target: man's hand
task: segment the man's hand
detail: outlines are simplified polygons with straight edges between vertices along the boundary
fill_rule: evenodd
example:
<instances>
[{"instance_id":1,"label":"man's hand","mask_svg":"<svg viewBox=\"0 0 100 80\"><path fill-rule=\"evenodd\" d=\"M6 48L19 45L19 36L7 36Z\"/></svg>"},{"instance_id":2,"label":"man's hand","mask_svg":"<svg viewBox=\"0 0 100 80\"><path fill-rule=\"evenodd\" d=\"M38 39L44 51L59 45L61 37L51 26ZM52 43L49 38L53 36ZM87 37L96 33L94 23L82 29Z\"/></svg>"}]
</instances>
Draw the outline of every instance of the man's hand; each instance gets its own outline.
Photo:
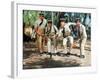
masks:
<instances>
[{"instance_id":1,"label":"man's hand","mask_svg":"<svg viewBox=\"0 0 100 80\"><path fill-rule=\"evenodd\" d=\"M81 40L79 39L75 41L76 43L80 43Z\"/></svg>"}]
</instances>

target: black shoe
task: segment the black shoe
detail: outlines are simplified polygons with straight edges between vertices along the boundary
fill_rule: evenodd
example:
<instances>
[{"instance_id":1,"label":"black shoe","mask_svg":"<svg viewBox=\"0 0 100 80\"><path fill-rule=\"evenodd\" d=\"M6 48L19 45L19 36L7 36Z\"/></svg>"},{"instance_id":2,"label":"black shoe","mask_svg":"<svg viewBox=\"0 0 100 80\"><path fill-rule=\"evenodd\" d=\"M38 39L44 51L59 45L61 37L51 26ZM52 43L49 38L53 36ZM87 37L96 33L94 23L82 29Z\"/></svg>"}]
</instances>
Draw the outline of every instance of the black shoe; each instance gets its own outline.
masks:
<instances>
[{"instance_id":1,"label":"black shoe","mask_svg":"<svg viewBox=\"0 0 100 80\"><path fill-rule=\"evenodd\" d=\"M67 57L68 57L72 54L69 52L65 54Z\"/></svg>"},{"instance_id":2,"label":"black shoe","mask_svg":"<svg viewBox=\"0 0 100 80\"><path fill-rule=\"evenodd\" d=\"M57 52L56 55L61 56L61 53L59 52Z\"/></svg>"},{"instance_id":3,"label":"black shoe","mask_svg":"<svg viewBox=\"0 0 100 80\"><path fill-rule=\"evenodd\" d=\"M50 55L50 60L52 57L52 53L50 52L48 52L48 55Z\"/></svg>"},{"instance_id":4,"label":"black shoe","mask_svg":"<svg viewBox=\"0 0 100 80\"><path fill-rule=\"evenodd\" d=\"M45 51L42 53L47 54L47 52Z\"/></svg>"},{"instance_id":5,"label":"black shoe","mask_svg":"<svg viewBox=\"0 0 100 80\"><path fill-rule=\"evenodd\" d=\"M83 55L79 55L80 58L85 58L85 56Z\"/></svg>"},{"instance_id":6,"label":"black shoe","mask_svg":"<svg viewBox=\"0 0 100 80\"><path fill-rule=\"evenodd\" d=\"M70 51L69 53L68 51L67 55L71 55Z\"/></svg>"},{"instance_id":7,"label":"black shoe","mask_svg":"<svg viewBox=\"0 0 100 80\"><path fill-rule=\"evenodd\" d=\"M49 55L51 55L51 52L46 53Z\"/></svg>"},{"instance_id":8,"label":"black shoe","mask_svg":"<svg viewBox=\"0 0 100 80\"><path fill-rule=\"evenodd\" d=\"M52 53L52 55L56 56L57 54L56 53Z\"/></svg>"}]
</instances>

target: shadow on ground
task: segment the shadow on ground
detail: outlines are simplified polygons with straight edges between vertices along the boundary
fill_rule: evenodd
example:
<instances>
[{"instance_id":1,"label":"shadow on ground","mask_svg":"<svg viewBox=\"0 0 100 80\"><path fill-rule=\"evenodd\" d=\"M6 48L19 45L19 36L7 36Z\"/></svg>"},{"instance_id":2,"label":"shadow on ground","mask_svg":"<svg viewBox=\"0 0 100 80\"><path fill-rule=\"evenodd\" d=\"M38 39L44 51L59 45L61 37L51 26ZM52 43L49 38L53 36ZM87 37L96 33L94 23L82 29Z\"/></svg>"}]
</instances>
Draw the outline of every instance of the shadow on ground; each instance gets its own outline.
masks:
<instances>
[{"instance_id":1,"label":"shadow on ground","mask_svg":"<svg viewBox=\"0 0 100 80\"><path fill-rule=\"evenodd\" d=\"M65 67L73 67L80 66L80 63L76 63L78 62L74 60L75 61L70 60L72 61L67 61L65 62L60 60L56 60L48 58L44 58L46 59L41 59L37 61L34 62L34 61L30 63L27 63L23 65L23 69L34 69L47 68L52 68Z\"/></svg>"}]
</instances>

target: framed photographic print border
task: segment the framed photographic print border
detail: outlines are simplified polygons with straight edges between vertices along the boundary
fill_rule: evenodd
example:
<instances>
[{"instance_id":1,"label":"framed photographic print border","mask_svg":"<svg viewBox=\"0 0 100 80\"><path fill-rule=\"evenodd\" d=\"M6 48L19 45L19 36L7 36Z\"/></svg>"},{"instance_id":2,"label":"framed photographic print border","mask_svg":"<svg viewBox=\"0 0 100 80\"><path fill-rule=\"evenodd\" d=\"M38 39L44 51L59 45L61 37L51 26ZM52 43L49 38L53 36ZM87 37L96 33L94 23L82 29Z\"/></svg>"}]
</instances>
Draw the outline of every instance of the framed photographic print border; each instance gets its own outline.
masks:
<instances>
[{"instance_id":1,"label":"framed photographic print border","mask_svg":"<svg viewBox=\"0 0 100 80\"><path fill-rule=\"evenodd\" d=\"M90 8L86 7L82 6L84 7L67 6L51 5L42 5L38 4L26 3L12 2L12 24L11 22L12 26L12 57L11 55L12 60L11 60L12 65L11 70L12 70L11 72L11 76L15 78L16 77L36 77L41 76L39 77L47 76L52 75L50 76L59 75L75 74L77 73L81 74L82 73L86 73L84 74L89 73L96 72L97 68L97 54L95 53L96 49L96 45L94 41L95 40L94 37L95 35L93 33L96 29L92 27L95 27L96 25L96 8ZM51 11L59 11L64 12L62 11L67 12L80 12L85 13L83 12L90 13L91 13L91 26L92 24L91 31L91 41L92 39L91 44L92 42L91 48L92 52L91 50L91 66L87 67L74 67L68 68L70 67L64 68L66 67L62 68L58 68L46 69L35 69L27 70L23 70L22 65L23 48L22 50L23 47L22 36L23 29L20 27L23 25L22 22L23 21L22 16L22 12L24 9L27 10L34 10Z\"/></svg>"}]
</instances>

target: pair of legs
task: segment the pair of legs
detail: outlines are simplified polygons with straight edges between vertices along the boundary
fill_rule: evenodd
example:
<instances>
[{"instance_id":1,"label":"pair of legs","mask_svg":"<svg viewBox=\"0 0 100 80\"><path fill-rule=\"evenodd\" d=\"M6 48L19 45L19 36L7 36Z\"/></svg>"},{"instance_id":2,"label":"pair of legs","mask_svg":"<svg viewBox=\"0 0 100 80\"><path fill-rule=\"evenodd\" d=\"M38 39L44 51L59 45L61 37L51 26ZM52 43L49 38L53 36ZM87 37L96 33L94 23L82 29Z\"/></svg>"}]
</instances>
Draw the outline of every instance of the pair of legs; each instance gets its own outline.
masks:
<instances>
[{"instance_id":1,"label":"pair of legs","mask_svg":"<svg viewBox=\"0 0 100 80\"><path fill-rule=\"evenodd\" d=\"M44 45L45 41L44 42L44 37L42 36L37 35L37 44L38 50L41 54L42 53L44 49Z\"/></svg>"},{"instance_id":2,"label":"pair of legs","mask_svg":"<svg viewBox=\"0 0 100 80\"><path fill-rule=\"evenodd\" d=\"M65 38L64 37L63 41L64 53L71 53L73 42L73 37L71 36L69 36ZM68 49L68 47L69 47L69 48Z\"/></svg>"},{"instance_id":3,"label":"pair of legs","mask_svg":"<svg viewBox=\"0 0 100 80\"><path fill-rule=\"evenodd\" d=\"M48 38L47 46L48 52L49 53L56 53L56 42L55 38L50 39L52 38Z\"/></svg>"},{"instance_id":4,"label":"pair of legs","mask_svg":"<svg viewBox=\"0 0 100 80\"><path fill-rule=\"evenodd\" d=\"M80 40L80 56L85 55L84 50L85 45L86 41L87 38L84 38Z\"/></svg>"}]
</instances>

